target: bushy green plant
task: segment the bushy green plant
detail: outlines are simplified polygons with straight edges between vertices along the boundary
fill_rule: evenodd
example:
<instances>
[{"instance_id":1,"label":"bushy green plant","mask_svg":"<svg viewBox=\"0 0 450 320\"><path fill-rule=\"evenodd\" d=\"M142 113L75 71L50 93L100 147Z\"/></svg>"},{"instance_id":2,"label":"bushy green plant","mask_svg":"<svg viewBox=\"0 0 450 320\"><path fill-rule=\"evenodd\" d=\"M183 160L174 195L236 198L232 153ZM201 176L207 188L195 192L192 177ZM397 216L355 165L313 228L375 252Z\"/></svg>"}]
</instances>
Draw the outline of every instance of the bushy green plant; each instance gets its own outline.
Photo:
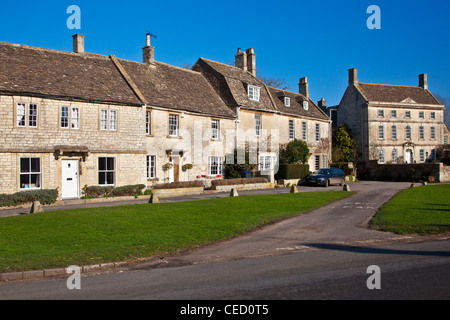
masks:
<instances>
[{"instance_id":1,"label":"bushy green plant","mask_svg":"<svg viewBox=\"0 0 450 320\"><path fill-rule=\"evenodd\" d=\"M47 205L51 204L55 202L58 196L58 189L42 189L40 190L33 190L16 192L16 193L8 195L4 194L0 194L0 207L9 206L16 206L31 202L38 201L42 204Z\"/></svg>"}]
</instances>

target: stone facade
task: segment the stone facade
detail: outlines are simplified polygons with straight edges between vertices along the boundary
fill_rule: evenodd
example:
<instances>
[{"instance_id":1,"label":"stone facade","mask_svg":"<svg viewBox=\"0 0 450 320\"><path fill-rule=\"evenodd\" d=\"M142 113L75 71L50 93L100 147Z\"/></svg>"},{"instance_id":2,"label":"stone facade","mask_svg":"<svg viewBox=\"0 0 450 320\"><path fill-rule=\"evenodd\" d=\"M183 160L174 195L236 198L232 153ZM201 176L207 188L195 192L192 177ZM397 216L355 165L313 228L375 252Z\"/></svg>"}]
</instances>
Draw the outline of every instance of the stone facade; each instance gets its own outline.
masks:
<instances>
[{"instance_id":1,"label":"stone facade","mask_svg":"<svg viewBox=\"0 0 450 320\"><path fill-rule=\"evenodd\" d=\"M439 103L427 89L426 75L420 75L422 86L414 87L358 83L356 69L349 69L349 85L338 107L337 116L338 125L345 124L352 130L353 138L358 141L358 145L363 161L376 160L380 163L421 163L436 160L436 149L445 142L445 134L448 130L444 122L444 106Z\"/></svg>"}]
</instances>

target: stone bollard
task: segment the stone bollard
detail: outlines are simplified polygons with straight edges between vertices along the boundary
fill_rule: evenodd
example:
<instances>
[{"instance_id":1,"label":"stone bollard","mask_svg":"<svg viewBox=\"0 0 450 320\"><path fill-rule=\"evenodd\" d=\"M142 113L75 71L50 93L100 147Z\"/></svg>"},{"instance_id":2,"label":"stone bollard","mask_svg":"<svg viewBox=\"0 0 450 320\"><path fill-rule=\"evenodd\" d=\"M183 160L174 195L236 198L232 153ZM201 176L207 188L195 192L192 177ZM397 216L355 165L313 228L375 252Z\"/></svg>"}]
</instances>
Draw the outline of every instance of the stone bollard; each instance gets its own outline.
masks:
<instances>
[{"instance_id":1,"label":"stone bollard","mask_svg":"<svg viewBox=\"0 0 450 320\"><path fill-rule=\"evenodd\" d=\"M34 201L32 204L30 211L30 213L35 213L44 212L43 208L39 201Z\"/></svg>"},{"instance_id":2,"label":"stone bollard","mask_svg":"<svg viewBox=\"0 0 450 320\"><path fill-rule=\"evenodd\" d=\"M343 191L351 191L350 188L348 184L344 184L343 187Z\"/></svg>"},{"instance_id":3,"label":"stone bollard","mask_svg":"<svg viewBox=\"0 0 450 320\"><path fill-rule=\"evenodd\" d=\"M423 182L422 185L425 186L429 184L427 182Z\"/></svg>"},{"instance_id":4,"label":"stone bollard","mask_svg":"<svg viewBox=\"0 0 450 320\"><path fill-rule=\"evenodd\" d=\"M415 186L415 184L413 182L410 186L410 188L414 188Z\"/></svg>"},{"instance_id":5,"label":"stone bollard","mask_svg":"<svg viewBox=\"0 0 450 320\"><path fill-rule=\"evenodd\" d=\"M290 193L298 193L297 187L294 185L292 185L290 191Z\"/></svg>"},{"instance_id":6,"label":"stone bollard","mask_svg":"<svg viewBox=\"0 0 450 320\"><path fill-rule=\"evenodd\" d=\"M159 200L159 199L156 194L152 194L149 200L149 203L160 203Z\"/></svg>"},{"instance_id":7,"label":"stone bollard","mask_svg":"<svg viewBox=\"0 0 450 320\"><path fill-rule=\"evenodd\" d=\"M231 188L230 197L237 197L238 195L238 194L237 190L233 188L232 190Z\"/></svg>"}]
</instances>

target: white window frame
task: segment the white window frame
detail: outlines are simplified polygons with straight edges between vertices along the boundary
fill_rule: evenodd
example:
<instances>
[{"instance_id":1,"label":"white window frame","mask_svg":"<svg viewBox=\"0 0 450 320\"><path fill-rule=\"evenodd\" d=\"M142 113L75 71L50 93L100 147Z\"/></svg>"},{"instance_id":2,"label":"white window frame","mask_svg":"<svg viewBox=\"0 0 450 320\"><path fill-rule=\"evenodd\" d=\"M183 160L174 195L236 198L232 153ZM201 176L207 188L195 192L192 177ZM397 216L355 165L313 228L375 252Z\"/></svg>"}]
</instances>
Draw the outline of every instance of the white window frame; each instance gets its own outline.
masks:
<instances>
[{"instance_id":1,"label":"white window frame","mask_svg":"<svg viewBox=\"0 0 450 320\"><path fill-rule=\"evenodd\" d=\"M320 141L320 124L318 123L317 122L315 127L316 127L315 137L315 141L318 142Z\"/></svg>"},{"instance_id":2,"label":"white window frame","mask_svg":"<svg viewBox=\"0 0 450 320\"><path fill-rule=\"evenodd\" d=\"M322 168L327 168L328 166L327 159L327 155L323 154L325 155L322 155Z\"/></svg>"},{"instance_id":3,"label":"white window frame","mask_svg":"<svg viewBox=\"0 0 450 320\"><path fill-rule=\"evenodd\" d=\"M28 126L33 128L37 128L38 126L38 105L36 104L29 104L28 107ZM32 107L33 105L34 112L32 112ZM33 123L35 124L32 124Z\"/></svg>"},{"instance_id":4,"label":"white window frame","mask_svg":"<svg viewBox=\"0 0 450 320\"><path fill-rule=\"evenodd\" d=\"M117 111L115 110L109 110L109 130L112 131L117 131Z\"/></svg>"},{"instance_id":5,"label":"white window frame","mask_svg":"<svg viewBox=\"0 0 450 320\"><path fill-rule=\"evenodd\" d=\"M295 139L295 124L293 119L289 119L289 139L291 140Z\"/></svg>"},{"instance_id":6,"label":"white window frame","mask_svg":"<svg viewBox=\"0 0 450 320\"><path fill-rule=\"evenodd\" d=\"M303 103L303 109L307 111L308 111L309 105L308 101L303 101L302 105Z\"/></svg>"},{"instance_id":7,"label":"white window frame","mask_svg":"<svg viewBox=\"0 0 450 320\"><path fill-rule=\"evenodd\" d=\"M411 140L412 135L411 128L408 124L405 129L405 139L407 140Z\"/></svg>"},{"instance_id":8,"label":"white window frame","mask_svg":"<svg viewBox=\"0 0 450 320\"><path fill-rule=\"evenodd\" d=\"M100 122L100 129L103 130L108 130L108 110L106 109L101 109Z\"/></svg>"},{"instance_id":9,"label":"white window frame","mask_svg":"<svg viewBox=\"0 0 450 320\"><path fill-rule=\"evenodd\" d=\"M411 111L405 111L405 118L406 118L410 119L411 117Z\"/></svg>"},{"instance_id":10,"label":"white window frame","mask_svg":"<svg viewBox=\"0 0 450 320\"><path fill-rule=\"evenodd\" d=\"M435 112L431 112L430 115L430 119L436 119L436 113Z\"/></svg>"},{"instance_id":11,"label":"white window frame","mask_svg":"<svg viewBox=\"0 0 450 320\"><path fill-rule=\"evenodd\" d=\"M290 98L288 97L284 97L284 103L286 107L290 107Z\"/></svg>"},{"instance_id":12,"label":"white window frame","mask_svg":"<svg viewBox=\"0 0 450 320\"><path fill-rule=\"evenodd\" d=\"M425 138L425 134L424 130L425 132L424 126L419 126L419 140L424 140Z\"/></svg>"},{"instance_id":13,"label":"white window frame","mask_svg":"<svg viewBox=\"0 0 450 320\"><path fill-rule=\"evenodd\" d=\"M20 157L19 162L20 167L19 168L19 186L20 190L26 190L41 189L42 187L42 162L40 157ZM32 159L34 160L38 160L38 167L39 167L38 171L33 171L31 161L32 163ZM27 176L28 178L28 187L22 187L22 176ZM28 169L26 172L22 167L22 160L24 160L25 159L29 160L28 161ZM37 187L31 187L32 176L36 176L37 180L36 181ZM27 185L26 183L25 186Z\"/></svg>"},{"instance_id":14,"label":"white window frame","mask_svg":"<svg viewBox=\"0 0 450 320\"><path fill-rule=\"evenodd\" d=\"M378 110L378 117L380 118L384 118L384 110Z\"/></svg>"},{"instance_id":15,"label":"white window frame","mask_svg":"<svg viewBox=\"0 0 450 320\"><path fill-rule=\"evenodd\" d=\"M419 114L419 119L424 119L424 111L420 111Z\"/></svg>"},{"instance_id":16,"label":"white window frame","mask_svg":"<svg viewBox=\"0 0 450 320\"><path fill-rule=\"evenodd\" d=\"M262 118L261 114L255 114L255 135L257 136L261 136L262 132Z\"/></svg>"},{"instance_id":17,"label":"white window frame","mask_svg":"<svg viewBox=\"0 0 450 320\"><path fill-rule=\"evenodd\" d=\"M69 129L70 119L70 112L69 114L70 109L69 106L61 106L60 123L60 128L65 129Z\"/></svg>"},{"instance_id":18,"label":"white window frame","mask_svg":"<svg viewBox=\"0 0 450 320\"><path fill-rule=\"evenodd\" d=\"M147 163L146 165L147 171L147 179L155 179L156 177L156 156L154 155L147 155L146 159Z\"/></svg>"},{"instance_id":19,"label":"white window frame","mask_svg":"<svg viewBox=\"0 0 450 320\"><path fill-rule=\"evenodd\" d=\"M307 140L308 135L307 130L308 132L307 127L307 123L308 122L304 121L302 123L302 138L304 141L308 141Z\"/></svg>"},{"instance_id":20,"label":"white window frame","mask_svg":"<svg viewBox=\"0 0 450 320\"><path fill-rule=\"evenodd\" d=\"M398 161L398 153L397 149L393 149L392 152L392 161L395 165Z\"/></svg>"},{"instance_id":21,"label":"white window frame","mask_svg":"<svg viewBox=\"0 0 450 320\"><path fill-rule=\"evenodd\" d=\"M212 134L211 138L214 140L219 140L220 136L220 121L217 119L212 119L211 123L212 133Z\"/></svg>"},{"instance_id":22,"label":"white window frame","mask_svg":"<svg viewBox=\"0 0 450 320\"><path fill-rule=\"evenodd\" d=\"M17 127L26 127L26 104L24 103L20 103L19 101L16 106L16 123Z\"/></svg>"},{"instance_id":23,"label":"white window frame","mask_svg":"<svg viewBox=\"0 0 450 320\"><path fill-rule=\"evenodd\" d=\"M247 90L248 96L250 100L259 102L260 100L260 87L259 87L252 85L249 84L247 88Z\"/></svg>"},{"instance_id":24,"label":"white window frame","mask_svg":"<svg viewBox=\"0 0 450 320\"><path fill-rule=\"evenodd\" d=\"M80 127L80 108L78 107L72 107L71 110L71 121L70 119L71 124L71 128L74 129L78 130Z\"/></svg>"},{"instance_id":25,"label":"white window frame","mask_svg":"<svg viewBox=\"0 0 450 320\"><path fill-rule=\"evenodd\" d=\"M391 110L391 118L397 118L397 111L395 110Z\"/></svg>"},{"instance_id":26,"label":"white window frame","mask_svg":"<svg viewBox=\"0 0 450 320\"><path fill-rule=\"evenodd\" d=\"M259 158L258 167L260 171L266 171L273 170L274 168L274 156L265 154L267 155L262 154L264 155L259 155Z\"/></svg>"},{"instance_id":27,"label":"white window frame","mask_svg":"<svg viewBox=\"0 0 450 320\"><path fill-rule=\"evenodd\" d=\"M211 176L222 176L223 172L223 159L222 157L210 156L208 158L208 175Z\"/></svg>"},{"instance_id":28,"label":"white window frame","mask_svg":"<svg viewBox=\"0 0 450 320\"><path fill-rule=\"evenodd\" d=\"M116 158L114 157L98 157L98 184L104 186L114 186L116 181ZM104 169L100 169L100 159L105 159L105 167ZM112 159L113 161L113 168L109 167L108 166L108 159ZM108 181L108 173L112 173L112 183L106 183L110 181ZM100 179L100 173L104 173L105 177L104 184Z\"/></svg>"},{"instance_id":29,"label":"white window frame","mask_svg":"<svg viewBox=\"0 0 450 320\"><path fill-rule=\"evenodd\" d=\"M383 140L385 139L384 126L385 125L379 125L378 128L378 140Z\"/></svg>"},{"instance_id":30,"label":"white window frame","mask_svg":"<svg viewBox=\"0 0 450 320\"><path fill-rule=\"evenodd\" d=\"M169 114L169 136L174 137L178 137L179 133L179 116L176 114Z\"/></svg>"},{"instance_id":31,"label":"white window frame","mask_svg":"<svg viewBox=\"0 0 450 320\"><path fill-rule=\"evenodd\" d=\"M424 149L420 149L419 156L420 154L420 161L421 163L425 162L425 153Z\"/></svg>"},{"instance_id":32,"label":"white window frame","mask_svg":"<svg viewBox=\"0 0 450 320\"><path fill-rule=\"evenodd\" d=\"M151 111L146 111L146 135L151 135Z\"/></svg>"},{"instance_id":33,"label":"white window frame","mask_svg":"<svg viewBox=\"0 0 450 320\"><path fill-rule=\"evenodd\" d=\"M394 124L391 128L391 139L393 140L397 140L397 126L395 125Z\"/></svg>"},{"instance_id":34,"label":"white window frame","mask_svg":"<svg viewBox=\"0 0 450 320\"><path fill-rule=\"evenodd\" d=\"M315 158L315 170L319 170L320 168L320 155L316 155Z\"/></svg>"},{"instance_id":35,"label":"white window frame","mask_svg":"<svg viewBox=\"0 0 450 320\"><path fill-rule=\"evenodd\" d=\"M431 126L430 131L430 138L431 140L435 140L436 138L436 130L434 126Z\"/></svg>"},{"instance_id":36,"label":"white window frame","mask_svg":"<svg viewBox=\"0 0 450 320\"><path fill-rule=\"evenodd\" d=\"M379 152L379 163L385 163L385 153L384 149L380 149Z\"/></svg>"}]
</instances>

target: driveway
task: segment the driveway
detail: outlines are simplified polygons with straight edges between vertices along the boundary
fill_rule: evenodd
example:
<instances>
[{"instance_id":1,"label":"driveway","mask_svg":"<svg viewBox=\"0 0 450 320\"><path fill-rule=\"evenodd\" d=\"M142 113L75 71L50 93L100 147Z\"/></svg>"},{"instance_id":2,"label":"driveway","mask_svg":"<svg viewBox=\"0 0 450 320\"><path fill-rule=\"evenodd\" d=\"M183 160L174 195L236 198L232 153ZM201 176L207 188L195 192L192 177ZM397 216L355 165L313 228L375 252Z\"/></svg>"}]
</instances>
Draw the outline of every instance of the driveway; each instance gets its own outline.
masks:
<instances>
[{"instance_id":1,"label":"driveway","mask_svg":"<svg viewBox=\"0 0 450 320\"><path fill-rule=\"evenodd\" d=\"M194 249L175 256L160 257L139 265L138 268L146 268L157 264L162 266L194 264L216 261L283 254L303 250L317 249L327 245L354 245L358 246L371 245L404 241L415 241L427 239L422 236L406 236L367 229L367 225L371 218L377 211L380 206L401 190L409 187L410 183L367 181L367 182L350 183L351 190L357 193L345 199L333 203L318 209L265 227L236 238ZM323 188L300 188L303 191L315 191Z\"/></svg>"}]
</instances>

